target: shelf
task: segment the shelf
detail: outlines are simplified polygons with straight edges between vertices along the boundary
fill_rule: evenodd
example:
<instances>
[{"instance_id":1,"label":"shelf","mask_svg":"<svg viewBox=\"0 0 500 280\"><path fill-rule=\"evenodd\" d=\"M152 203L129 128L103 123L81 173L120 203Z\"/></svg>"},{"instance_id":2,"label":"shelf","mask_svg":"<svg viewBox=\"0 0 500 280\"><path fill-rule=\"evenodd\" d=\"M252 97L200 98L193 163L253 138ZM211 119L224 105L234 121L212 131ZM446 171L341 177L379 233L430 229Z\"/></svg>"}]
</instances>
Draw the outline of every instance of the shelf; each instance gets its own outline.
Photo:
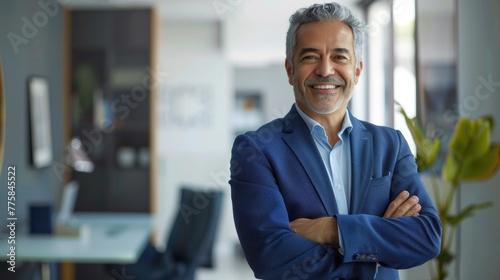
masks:
<instances>
[{"instance_id":1,"label":"shelf","mask_svg":"<svg viewBox=\"0 0 500 280\"><path fill-rule=\"evenodd\" d=\"M150 119L150 93L147 89L143 93L135 91L137 86L143 86L144 79L150 75L148 71L151 60L151 9L121 9L119 10L71 10L72 23L71 44L71 73L72 134L77 136L92 149L90 156L95 165L95 172L88 174L74 174L75 178L82 181L80 191L85 199L79 202L77 210L96 211L148 212L150 208L150 181L151 163L149 159ZM134 164L130 168L120 167L118 158L123 147L131 147ZM102 121L112 121L112 125L103 128L95 126L94 119ZM145 148L147 153L138 153ZM139 159L141 154L143 159L141 165ZM99 197L94 204L94 196Z\"/></svg>"}]
</instances>

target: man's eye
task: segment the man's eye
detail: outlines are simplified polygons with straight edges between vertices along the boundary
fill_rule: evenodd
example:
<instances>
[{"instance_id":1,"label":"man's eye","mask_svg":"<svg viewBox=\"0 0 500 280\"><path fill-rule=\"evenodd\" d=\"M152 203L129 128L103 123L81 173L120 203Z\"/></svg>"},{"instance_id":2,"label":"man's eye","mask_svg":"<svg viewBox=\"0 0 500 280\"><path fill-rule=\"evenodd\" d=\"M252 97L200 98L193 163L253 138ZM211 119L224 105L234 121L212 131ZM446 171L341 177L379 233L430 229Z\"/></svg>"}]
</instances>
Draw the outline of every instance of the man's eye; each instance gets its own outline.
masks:
<instances>
[{"instance_id":1,"label":"man's eye","mask_svg":"<svg viewBox=\"0 0 500 280\"><path fill-rule=\"evenodd\" d=\"M344 56L336 56L335 59L340 60L347 60L348 58Z\"/></svg>"},{"instance_id":2,"label":"man's eye","mask_svg":"<svg viewBox=\"0 0 500 280\"><path fill-rule=\"evenodd\" d=\"M315 60L318 59L314 56L306 56L302 59L305 60Z\"/></svg>"}]
</instances>

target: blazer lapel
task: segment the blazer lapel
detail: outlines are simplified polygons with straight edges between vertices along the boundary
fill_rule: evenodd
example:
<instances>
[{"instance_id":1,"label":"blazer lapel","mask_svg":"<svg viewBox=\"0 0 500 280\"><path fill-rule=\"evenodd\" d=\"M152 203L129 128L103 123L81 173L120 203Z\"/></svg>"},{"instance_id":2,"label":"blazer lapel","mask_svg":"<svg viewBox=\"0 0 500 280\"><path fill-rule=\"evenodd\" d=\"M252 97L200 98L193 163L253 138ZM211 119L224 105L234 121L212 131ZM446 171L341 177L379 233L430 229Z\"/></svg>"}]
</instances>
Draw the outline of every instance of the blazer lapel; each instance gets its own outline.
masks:
<instances>
[{"instance_id":1,"label":"blazer lapel","mask_svg":"<svg viewBox=\"0 0 500 280\"><path fill-rule=\"evenodd\" d=\"M360 121L353 117L349 110L351 121L353 125L353 129L350 134L351 152L351 176L352 180L351 189L351 193L350 214L356 214L360 212L361 208L364 203L369 186L372 170L373 152L372 135L363 125Z\"/></svg>"},{"instance_id":2,"label":"blazer lapel","mask_svg":"<svg viewBox=\"0 0 500 280\"><path fill-rule=\"evenodd\" d=\"M322 201L324 207L329 216L333 216L334 214L338 213L337 206L330 181L322 159L317 149L308 127L298 113L294 104L289 113L285 116L284 121L282 137L284 141L288 144L295 154L304 168L313 185Z\"/></svg>"}]
</instances>

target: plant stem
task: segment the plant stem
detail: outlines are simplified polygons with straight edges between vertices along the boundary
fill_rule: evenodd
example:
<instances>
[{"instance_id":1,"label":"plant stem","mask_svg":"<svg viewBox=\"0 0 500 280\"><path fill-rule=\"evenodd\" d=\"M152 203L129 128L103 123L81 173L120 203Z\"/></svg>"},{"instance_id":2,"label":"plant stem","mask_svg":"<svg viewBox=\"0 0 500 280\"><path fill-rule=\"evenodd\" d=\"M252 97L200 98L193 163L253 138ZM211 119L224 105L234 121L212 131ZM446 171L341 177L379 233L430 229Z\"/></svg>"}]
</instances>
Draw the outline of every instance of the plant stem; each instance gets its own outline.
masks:
<instances>
[{"instance_id":1,"label":"plant stem","mask_svg":"<svg viewBox=\"0 0 500 280\"><path fill-rule=\"evenodd\" d=\"M439 210L441 203L441 198L439 190L439 186L437 181L437 177L435 173L432 169L429 169L430 174L431 176L431 180L433 191L434 197L436 202L436 206Z\"/></svg>"},{"instance_id":2,"label":"plant stem","mask_svg":"<svg viewBox=\"0 0 500 280\"><path fill-rule=\"evenodd\" d=\"M455 199L456 190L458 189L458 185L452 184L451 183L451 188L449 188L444 207L448 210L446 211L449 212L449 210L451 207L451 205ZM446 186L448 186L447 182L443 184ZM447 214L449 214L448 212Z\"/></svg>"},{"instance_id":3,"label":"plant stem","mask_svg":"<svg viewBox=\"0 0 500 280\"><path fill-rule=\"evenodd\" d=\"M432 280L444 280L448 274L448 267L454 258L451 254L451 247L453 243L455 231L455 227L449 223L448 218L449 217L451 208L458 186L454 184L450 184L443 180L441 189L435 173L433 170L429 169L436 206L442 225L442 238L440 256L435 261L437 270L431 269Z\"/></svg>"}]
</instances>

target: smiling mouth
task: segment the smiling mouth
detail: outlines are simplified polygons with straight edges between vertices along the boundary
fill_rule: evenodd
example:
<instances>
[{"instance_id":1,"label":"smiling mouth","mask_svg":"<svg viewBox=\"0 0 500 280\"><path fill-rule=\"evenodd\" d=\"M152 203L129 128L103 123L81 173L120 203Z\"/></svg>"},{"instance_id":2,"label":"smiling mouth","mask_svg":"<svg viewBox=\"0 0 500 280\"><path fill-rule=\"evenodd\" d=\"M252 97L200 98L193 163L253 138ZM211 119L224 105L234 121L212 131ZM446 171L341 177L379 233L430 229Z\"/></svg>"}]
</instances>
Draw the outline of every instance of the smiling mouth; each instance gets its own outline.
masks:
<instances>
[{"instance_id":1,"label":"smiling mouth","mask_svg":"<svg viewBox=\"0 0 500 280\"><path fill-rule=\"evenodd\" d=\"M340 87L336 85L312 85L312 88L317 89L326 90L331 89L335 89Z\"/></svg>"}]
</instances>

